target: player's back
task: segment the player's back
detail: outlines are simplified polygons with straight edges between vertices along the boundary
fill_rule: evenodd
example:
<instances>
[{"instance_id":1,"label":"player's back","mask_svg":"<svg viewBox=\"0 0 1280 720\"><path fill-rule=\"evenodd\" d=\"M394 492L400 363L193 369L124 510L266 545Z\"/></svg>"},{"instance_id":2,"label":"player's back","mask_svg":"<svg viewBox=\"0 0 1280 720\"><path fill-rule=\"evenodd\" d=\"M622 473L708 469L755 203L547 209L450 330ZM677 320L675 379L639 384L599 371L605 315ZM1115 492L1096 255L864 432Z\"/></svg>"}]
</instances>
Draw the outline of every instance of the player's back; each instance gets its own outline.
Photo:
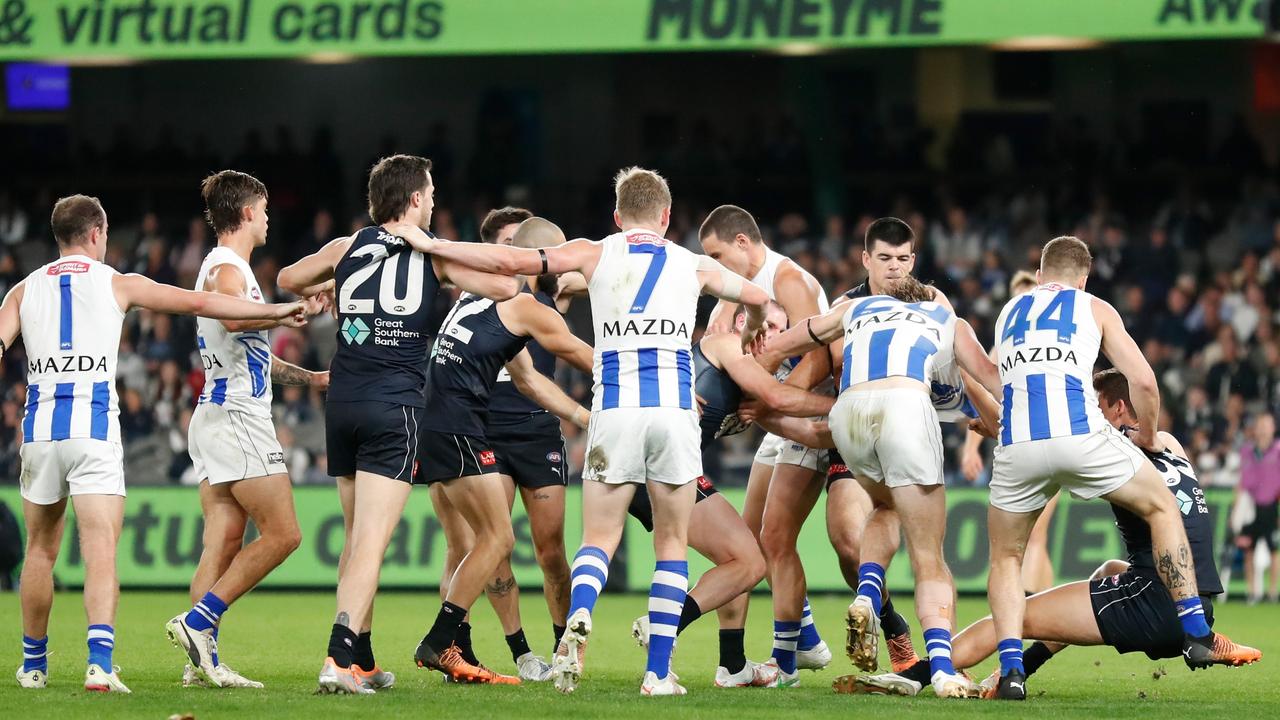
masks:
<instances>
[{"instance_id":1,"label":"player's back","mask_svg":"<svg viewBox=\"0 0 1280 720\"><path fill-rule=\"evenodd\" d=\"M892 377L901 377L919 381L928 390L936 367L945 367L951 363L956 319L953 313L935 302L908 303L886 296L872 296L850 303L843 320L845 335L840 390Z\"/></svg>"},{"instance_id":2,"label":"player's back","mask_svg":"<svg viewBox=\"0 0 1280 720\"><path fill-rule=\"evenodd\" d=\"M1003 391L1001 445L1094 433L1105 425L1091 381L1094 366L1101 344L1101 333L1092 311L1092 296L1084 291L1051 282L1019 296L1007 303L997 321L997 358Z\"/></svg>"},{"instance_id":3,"label":"player's back","mask_svg":"<svg viewBox=\"0 0 1280 720\"><path fill-rule=\"evenodd\" d=\"M601 254L588 286L595 332L594 411L642 407L693 408L691 337L701 285L697 275L697 256L651 231L636 229L612 235L602 240Z\"/></svg>"},{"instance_id":4,"label":"player's back","mask_svg":"<svg viewBox=\"0 0 1280 720\"><path fill-rule=\"evenodd\" d=\"M452 309L439 330L431 357L425 415L421 426L427 429L464 435L483 436L488 417L491 395L501 370L528 343L529 337L512 334L502 322L494 300L464 293Z\"/></svg>"},{"instance_id":5,"label":"player's back","mask_svg":"<svg viewBox=\"0 0 1280 720\"><path fill-rule=\"evenodd\" d=\"M23 341L28 361L26 409L22 425L24 443L78 439L92 439L120 443L117 394L115 388L117 357L124 314L111 287L115 270L83 255L65 256L34 271L26 278L20 312Z\"/></svg>"},{"instance_id":6,"label":"player's back","mask_svg":"<svg viewBox=\"0 0 1280 720\"><path fill-rule=\"evenodd\" d=\"M408 248L404 241L379 227L367 227L357 232L350 247L335 269L335 283L339 321L337 350L331 364L331 379L328 400L339 402L379 401L418 407L423 406L432 309L439 285L431 260L421 253Z\"/></svg>"},{"instance_id":7,"label":"player's back","mask_svg":"<svg viewBox=\"0 0 1280 720\"><path fill-rule=\"evenodd\" d=\"M270 417L272 397L271 376L271 352L268 330L231 332L217 319L197 317L197 344L205 373L205 383L198 402L219 405L227 409L262 417ZM210 251L200 267L194 290L204 290L207 277L214 268L224 264L236 268L243 276L249 300L261 303L264 299L250 265L230 248L219 246Z\"/></svg>"}]
</instances>

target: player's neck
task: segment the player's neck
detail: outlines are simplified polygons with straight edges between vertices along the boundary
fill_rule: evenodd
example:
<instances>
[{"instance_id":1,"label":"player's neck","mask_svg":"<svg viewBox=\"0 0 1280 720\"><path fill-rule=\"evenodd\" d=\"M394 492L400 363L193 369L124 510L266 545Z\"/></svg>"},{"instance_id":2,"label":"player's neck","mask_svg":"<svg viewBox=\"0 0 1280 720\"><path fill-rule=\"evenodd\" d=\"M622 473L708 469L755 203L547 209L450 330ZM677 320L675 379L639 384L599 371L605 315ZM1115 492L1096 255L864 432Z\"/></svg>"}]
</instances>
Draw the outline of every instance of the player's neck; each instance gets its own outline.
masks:
<instances>
[{"instance_id":1,"label":"player's neck","mask_svg":"<svg viewBox=\"0 0 1280 720\"><path fill-rule=\"evenodd\" d=\"M80 245L59 247L59 257L63 258L71 256L83 256L92 259L96 259L96 257L88 246Z\"/></svg>"},{"instance_id":2,"label":"player's neck","mask_svg":"<svg viewBox=\"0 0 1280 720\"><path fill-rule=\"evenodd\" d=\"M251 235L246 232L234 232L218 236L218 247L225 247L233 251L247 263L250 259L251 254L255 244Z\"/></svg>"},{"instance_id":3,"label":"player's neck","mask_svg":"<svg viewBox=\"0 0 1280 720\"><path fill-rule=\"evenodd\" d=\"M620 228L623 233L628 233L634 231L643 231L651 233L660 237L664 235L664 234L659 228L642 223L624 223Z\"/></svg>"},{"instance_id":4,"label":"player's neck","mask_svg":"<svg viewBox=\"0 0 1280 720\"><path fill-rule=\"evenodd\" d=\"M748 270L747 279L755 278L761 271L767 260L767 251L763 243L748 246Z\"/></svg>"}]
</instances>

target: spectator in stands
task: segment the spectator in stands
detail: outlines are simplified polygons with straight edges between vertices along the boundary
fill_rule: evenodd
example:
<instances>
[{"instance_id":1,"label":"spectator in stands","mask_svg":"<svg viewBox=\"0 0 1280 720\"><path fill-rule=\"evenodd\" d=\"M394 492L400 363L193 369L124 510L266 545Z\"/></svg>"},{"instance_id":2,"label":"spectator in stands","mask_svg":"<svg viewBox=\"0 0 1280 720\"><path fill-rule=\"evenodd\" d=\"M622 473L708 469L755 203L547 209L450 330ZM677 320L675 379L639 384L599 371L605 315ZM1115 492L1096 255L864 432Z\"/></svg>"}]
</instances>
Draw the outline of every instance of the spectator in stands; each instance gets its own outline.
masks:
<instances>
[{"instance_id":1,"label":"spectator in stands","mask_svg":"<svg viewBox=\"0 0 1280 720\"><path fill-rule=\"evenodd\" d=\"M1280 538L1277 531L1278 515L1278 500L1280 496L1280 442L1277 442L1274 416L1269 413L1261 413L1253 421L1248 440L1240 450L1240 480L1236 493L1246 493L1252 501L1255 509L1255 518L1242 532L1238 540L1240 546L1244 551L1244 566L1250 603L1257 602L1262 595L1259 580L1254 570L1257 543L1262 542L1271 552L1269 598L1273 602L1280 600Z\"/></svg>"}]
</instances>

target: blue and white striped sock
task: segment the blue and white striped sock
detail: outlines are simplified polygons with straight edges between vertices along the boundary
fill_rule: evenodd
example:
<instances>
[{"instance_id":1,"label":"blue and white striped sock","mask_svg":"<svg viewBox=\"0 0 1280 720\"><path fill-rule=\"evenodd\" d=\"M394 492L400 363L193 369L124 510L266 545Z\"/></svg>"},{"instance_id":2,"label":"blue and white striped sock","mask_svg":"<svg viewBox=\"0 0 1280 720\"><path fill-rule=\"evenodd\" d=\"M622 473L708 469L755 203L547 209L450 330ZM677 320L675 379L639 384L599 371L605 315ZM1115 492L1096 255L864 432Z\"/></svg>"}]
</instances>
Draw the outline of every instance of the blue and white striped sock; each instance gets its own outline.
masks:
<instances>
[{"instance_id":1,"label":"blue and white striped sock","mask_svg":"<svg viewBox=\"0 0 1280 720\"><path fill-rule=\"evenodd\" d=\"M822 642L813 619L810 604L806 596L804 603L801 622L801 632L797 646L798 650L805 651L812 649Z\"/></svg>"},{"instance_id":2,"label":"blue and white striped sock","mask_svg":"<svg viewBox=\"0 0 1280 720\"><path fill-rule=\"evenodd\" d=\"M109 673L113 671L113 662L114 632L112 626L103 624L88 625L88 663L97 665Z\"/></svg>"},{"instance_id":3,"label":"blue and white striped sock","mask_svg":"<svg viewBox=\"0 0 1280 720\"><path fill-rule=\"evenodd\" d=\"M956 674L951 655L952 649L950 630L942 628L930 628L924 630L925 647L929 661L931 674L942 672L949 674Z\"/></svg>"},{"instance_id":4,"label":"blue and white striped sock","mask_svg":"<svg viewBox=\"0 0 1280 720\"><path fill-rule=\"evenodd\" d=\"M792 675L796 672L796 652L801 623L797 621L785 621L774 619L774 643L772 656L782 671Z\"/></svg>"},{"instance_id":5,"label":"blue and white striped sock","mask_svg":"<svg viewBox=\"0 0 1280 720\"><path fill-rule=\"evenodd\" d=\"M856 594L869 598L878 617L881 612L883 600L883 592L885 573L885 568L877 563L866 562L859 566L859 582Z\"/></svg>"},{"instance_id":6,"label":"blue and white striped sock","mask_svg":"<svg viewBox=\"0 0 1280 720\"><path fill-rule=\"evenodd\" d=\"M569 615L584 607L588 613L592 612L597 599L607 581L610 558L602 549L592 546L581 546L574 559L571 571L571 603Z\"/></svg>"},{"instance_id":7,"label":"blue and white striped sock","mask_svg":"<svg viewBox=\"0 0 1280 720\"><path fill-rule=\"evenodd\" d=\"M659 560L656 564L648 602L649 634L648 656L646 670L661 680L669 674L671 656L688 589L688 561L667 561Z\"/></svg>"},{"instance_id":8,"label":"blue and white striped sock","mask_svg":"<svg viewBox=\"0 0 1280 720\"><path fill-rule=\"evenodd\" d=\"M47 673L47 651L48 639L47 635L40 639L34 639L23 635L23 672L29 672L37 670Z\"/></svg>"},{"instance_id":9,"label":"blue and white striped sock","mask_svg":"<svg viewBox=\"0 0 1280 720\"><path fill-rule=\"evenodd\" d=\"M216 645L219 634L220 624L218 625L214 625L211 632L212 637L215 642L212 657L212 661L215 666L220 664Z\"/></svg>"},{"instance_id":10,"label":"blue and white striped sock","mask_svg":"<svg viewBox=\"0 0 1280 720\"><path fill-rule=\"evenodd\" d=\"M1023 644L1021 638L1010 638L999 641L998 648L1000 661L1001 677L1015 670L1025 675L1025 669L1023 663Z\"/></svg>"},{"instance_id":11,"label":"blue and white striped sock","mask_svg":"<svg viewBox=\"0 0 1280 720\"><path fill-rule=\"evenodd\" d=\"M1201 598L1197 596L1181 600L1174 601L1184 633L1190 636L1200 638L1210 635L1212 631L1207 624L1202 604Z\"/></svg>"},{"instance_id":12,"label":"blue and white striped sock","mask_svg":"<svg viewBox=\"0 0 1280 720\"><path fill-rule=\"evenodd\" d=\"M186 624L194 630L202 632L211 630L218 624L222 615L227 609L227 604L211 592L207 592L193 607L187 614L185 618Z\"/></svg>"}]
</instances>

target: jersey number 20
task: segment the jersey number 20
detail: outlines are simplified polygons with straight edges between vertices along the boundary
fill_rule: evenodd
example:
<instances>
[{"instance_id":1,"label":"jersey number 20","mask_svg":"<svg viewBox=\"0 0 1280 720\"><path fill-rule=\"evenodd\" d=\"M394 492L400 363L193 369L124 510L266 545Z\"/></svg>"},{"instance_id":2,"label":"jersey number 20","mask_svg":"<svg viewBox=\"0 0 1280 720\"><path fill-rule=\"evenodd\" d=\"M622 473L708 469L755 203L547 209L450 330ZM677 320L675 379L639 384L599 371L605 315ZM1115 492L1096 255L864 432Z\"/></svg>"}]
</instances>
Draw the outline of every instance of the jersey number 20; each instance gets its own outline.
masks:
<instances>
[{"instance_id":1,"label":"jersey number 20","mask_svg":"<svg viewBox=\"0 0 1280 720\"><path fill-rule=\"evenodd\" d=\"M373 261L350 274L339 290L339 308L343 313L361 315L376 313L378 307L390 314L400 316L413 315L422 305L425 268L424 256L417 252L401 252L377 261ZM377 303L373 298L354 298L355 291L373 276L381 268L382 269ZM404 298L398 296L395 289L398 266L402 259L407 257L408 266ZM350 255L354 257L386 253L381 245L369 244L358 249Z\"/></svg>"}]
</instances>

